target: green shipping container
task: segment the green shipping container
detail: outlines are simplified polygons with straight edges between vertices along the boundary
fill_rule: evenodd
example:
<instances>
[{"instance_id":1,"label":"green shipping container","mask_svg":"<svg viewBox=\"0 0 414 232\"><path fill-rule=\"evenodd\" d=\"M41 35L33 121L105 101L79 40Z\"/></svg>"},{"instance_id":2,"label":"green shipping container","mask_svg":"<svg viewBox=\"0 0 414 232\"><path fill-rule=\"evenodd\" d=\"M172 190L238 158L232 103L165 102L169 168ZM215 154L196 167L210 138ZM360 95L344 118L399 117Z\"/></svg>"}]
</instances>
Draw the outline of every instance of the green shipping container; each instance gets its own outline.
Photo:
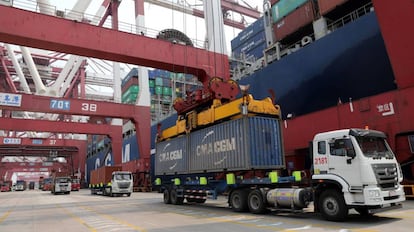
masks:
<instances>
[{"instance_id":1,"label":"green shipping container","mask_svg":"<svg viewBox=\"0 0 414 232\"><path fill-rule=\"evenodd\" d=\"M160 95L162 94L163 90L162 86L156 86L155 89L155 94Z\"/></svg>"},{"instance_id":2,"label":"green shipping container","mask_svg":"<svg viewBox=\"0 0 414 232\"><path fill-rule=\"evenodd\" d=\"M303 4L309 0L280 0L279 2L272 6L272 11L273 23L275 23L277 22Z\"/></svg>"},{"instance_id":3,"label":"green shipping container","mask_svg":"<svg viewBox=\"0 0 414 232\"><path fill-rule=\"evenodd\" d=\"M139 91L139 86L137 85L133 85L131 86L124 92L123 92L122 96L126 96L130 94L137 94Z\"/></svg>"},{"instance_id":4,"label":"green shipping container","mask_svg":"<svg viewBox=\"0 0 414 232\"><path fill-rule=\"evenodd\" d=\"M155 80L151 79L149 81L149 87L155 87Z\"/></svg>"},{"instance_id":5,"label":"green shipping container","mask_svg":"<svg viewBox=\"0 0 414 232\"><path fill-rule=\"evenodd\" d=\"M158 86L163 86L163 78L160 77L156 77L155 80L155 85Z\"/></svg>"},{"instance_id":6,"label":"green shipping container","mask_svg":"<svg viewBox=\"0 0 414 232\"><path fill-rule=\"evenodd\" d=\"M163 87L163 95L170 96L172 95L172 91L171 87Z\"/></svg>"}]
</instances>

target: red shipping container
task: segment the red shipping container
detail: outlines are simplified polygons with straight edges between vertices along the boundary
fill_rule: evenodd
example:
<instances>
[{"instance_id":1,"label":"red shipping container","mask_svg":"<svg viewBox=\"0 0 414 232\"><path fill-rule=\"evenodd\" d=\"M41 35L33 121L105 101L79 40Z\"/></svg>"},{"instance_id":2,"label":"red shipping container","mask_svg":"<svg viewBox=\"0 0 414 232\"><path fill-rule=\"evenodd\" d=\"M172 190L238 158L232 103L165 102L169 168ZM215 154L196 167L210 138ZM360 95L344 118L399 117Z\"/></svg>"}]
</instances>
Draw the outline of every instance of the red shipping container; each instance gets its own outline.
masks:
<instances>
[{"instance_id":1,"label":"red shipping container","mask_svg":"<svg viewBox=\"0 0 414 232\"><path fill-rule=\"evenodd\" d=\"M276 40L279 41L289 35L296 31L300 28L312 22L316 17L314 7L312 1L308 1L308 2L304 4L278 22L273 25L273 31L275 35Z\"/></svg>"},{"instance_id":2,"label":"red shipping container","mask_svg":"<svg viewBox=\"0 0 414 232\"><path fill-rule=\"evenodd\" d=\"M122 167L118 166L104 166L102 167L101 167L91 171L90 176L90 184L97 185L103 183L101 184L105 184L111 181L112 176L112 172L119 171L123 170L122 169Z\"/></svg>"},{"instance_id":3,"label":"red shipping container","mask_svg":"<svg viewBox=\"0 0 414 232\"><path fill-rule=\"evenodd\" d=\"M338 6L343 4L349 0L318 0L319 9L320 13L320 15L324 15L326 14L337 7Z\"/></svg>"},{"instance_id":4,"label":"red shipping container","mask_svg":"<svg viewBox=\"0 0 414 232\"><path fill-rule=\"evenodd\" d=\"M130 87L134 85L139 85L139 82L138 77L133 77L129 79L121 88L122 92L124 92L130 88L128 87Z\"/></svg>"}]
</instances>

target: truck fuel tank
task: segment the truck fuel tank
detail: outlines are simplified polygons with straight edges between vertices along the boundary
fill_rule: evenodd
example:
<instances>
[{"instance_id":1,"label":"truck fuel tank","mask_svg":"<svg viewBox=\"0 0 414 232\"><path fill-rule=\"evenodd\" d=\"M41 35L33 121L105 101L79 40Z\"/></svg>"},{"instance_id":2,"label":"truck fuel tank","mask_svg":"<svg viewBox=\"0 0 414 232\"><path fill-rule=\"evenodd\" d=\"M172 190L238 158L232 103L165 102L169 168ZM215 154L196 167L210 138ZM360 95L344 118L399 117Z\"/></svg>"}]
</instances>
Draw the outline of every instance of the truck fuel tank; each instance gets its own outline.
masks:
<instances>
[{"instance_id":1,"label":"truck fuel tank","mask_svg":"<svg viewBox=\"0 0 414 232\"><path fill-rule=\"evenodd\" d=\"M279 208L298 209L302 209L307 207L312 200L312 193L311 189L303 188L280 188L274 189L268 191L266 195L267 200L268 204Z\"/></svg>"}]
</instances>

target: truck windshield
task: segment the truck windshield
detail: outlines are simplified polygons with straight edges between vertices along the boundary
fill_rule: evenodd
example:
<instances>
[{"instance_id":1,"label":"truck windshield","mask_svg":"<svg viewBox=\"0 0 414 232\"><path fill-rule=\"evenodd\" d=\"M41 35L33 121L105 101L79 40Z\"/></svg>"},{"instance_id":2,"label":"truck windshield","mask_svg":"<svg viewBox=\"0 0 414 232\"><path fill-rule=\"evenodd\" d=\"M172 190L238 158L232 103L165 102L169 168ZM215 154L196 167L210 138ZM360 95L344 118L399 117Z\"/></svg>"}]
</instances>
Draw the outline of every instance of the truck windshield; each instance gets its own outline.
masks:
<instances>
[{"instance_id":1,"label":"truck windshield","mask_svg":"<svg viewBox=\"0 0 414 232\"><path fill-rule=\"evenodd\" d=\"M131 178L131 174L116 174L115 177L116 180L130 180Z\"/></svg>"},{"instance_id":2,"label":"truck windshield","mask_svg":"<svg viewBox=\"0 0 414 232\"><path fill-rule=\"evenodd\" d=\"M366 157L371 157L376 159L383 158L387 158L392 159L394 156L392 152L390 151L384 138L366 136L362 136L360 137L356 137L356 139L363 153Z\"/></svg>"}]
</instances>

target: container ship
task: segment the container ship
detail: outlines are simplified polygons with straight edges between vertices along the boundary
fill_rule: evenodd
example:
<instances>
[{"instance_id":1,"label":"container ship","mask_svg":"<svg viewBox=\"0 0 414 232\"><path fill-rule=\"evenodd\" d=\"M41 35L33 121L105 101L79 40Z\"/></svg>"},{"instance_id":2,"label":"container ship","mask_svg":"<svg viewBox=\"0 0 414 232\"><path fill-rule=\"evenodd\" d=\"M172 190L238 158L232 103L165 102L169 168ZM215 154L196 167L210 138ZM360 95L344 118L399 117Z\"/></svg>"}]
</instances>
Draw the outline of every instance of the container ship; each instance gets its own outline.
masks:
<instances>
[{"instance_id":1,"label":"container ship","mask_svg":"<svg viewBox=\"0 0 414 232\"><path fill-rule=\"evenodd\" d=\"M414 171L414 131L413 114L414 94L413 69L404 58L413 59L398 43L397 34L402 32L412 19L410 11L414 10L414 4L407 0L395 3L379 0L273 0L266 3L263 17L244 30L231 42L232 54L230 67L233 78L243 85L249 85L249 92L258 99L273 95L276 103L280 105L283 113L283 124L284 144L287 170L307 170L311 162L308 152L308 143L316 133L335 129L355 127L366 127L386 132L391 145L401 165L405 179L407 196L413 195ZM125 166L133 167L140 156L135 142L137 134L126 128L123 146L123 161ZM101 162L111 163L110 156L104 155L109 151L104 149L88 157L86 174ZM176 124L177 115L172 115L161 122L161 130ZM151 147L155 148L157 125L151 127ZM414 38L413 32L407 32L406 42ZM407 51L413 51L413 45L407 45ZM396 17L397 12L402 12L400 20Z\"/></svg>"}]
</instances>

